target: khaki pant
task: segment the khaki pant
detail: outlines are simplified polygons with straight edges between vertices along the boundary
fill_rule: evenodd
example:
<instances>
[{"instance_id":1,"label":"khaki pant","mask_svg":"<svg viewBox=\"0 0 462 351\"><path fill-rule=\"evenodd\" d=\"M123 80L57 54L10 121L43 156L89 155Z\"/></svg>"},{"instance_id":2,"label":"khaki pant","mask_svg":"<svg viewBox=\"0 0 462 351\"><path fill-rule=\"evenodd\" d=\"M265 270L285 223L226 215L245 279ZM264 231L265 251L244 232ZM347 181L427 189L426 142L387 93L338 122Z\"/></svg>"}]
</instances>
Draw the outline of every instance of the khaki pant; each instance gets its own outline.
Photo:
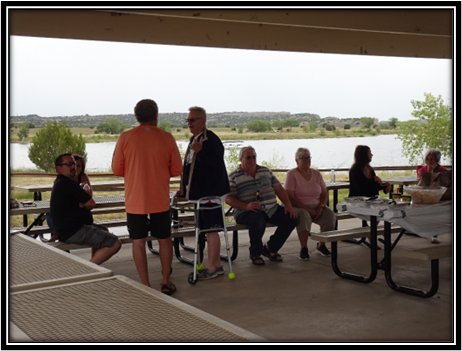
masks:
<instances>
[{"instance_id":1,"label":"khaki pant","mask_svg":"<svg viewBox=\"0 0 462 351\"><path fill-rule=\"evenodd\" d=\"M293 209L298 213L299 217L299 222L296 228L298 233L305 231L311 232L311 227L313 222L319 225L322 232L333 230L335 229L335 225L336 219L335 213L328 207L324 207L321 216L317 220L313 221L310 214L304 209L298 208ZM307 205L308 208L312 209L316 209L319 205Z\"/></svg>"}]
</instances>

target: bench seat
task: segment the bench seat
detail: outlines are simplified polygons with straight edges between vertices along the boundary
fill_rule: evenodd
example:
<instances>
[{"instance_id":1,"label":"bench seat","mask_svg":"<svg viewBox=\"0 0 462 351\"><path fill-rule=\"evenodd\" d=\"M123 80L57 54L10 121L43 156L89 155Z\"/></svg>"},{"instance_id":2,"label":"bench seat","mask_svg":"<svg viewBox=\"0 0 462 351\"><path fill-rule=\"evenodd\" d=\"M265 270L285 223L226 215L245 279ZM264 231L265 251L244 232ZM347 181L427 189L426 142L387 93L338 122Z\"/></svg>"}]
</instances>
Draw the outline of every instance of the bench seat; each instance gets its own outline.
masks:
<instances>
[{"instance_id":1,"label":"bench seat","mask_svg":"<svg viewBox=\"0 0 462 351\"><path fill-rule=\"evenodd\" d=\"M109 228L111 227L124 226L125 226L127 222L126 218L121 218L123 219L114 219L97 221L93 222L96 224L103 225ZM44 234L51 233L49 226L45 225L46 226L35 226L31 228L27 234L27 235L34 236ZM16 228L11 228L10 232L19 232L24 233L27 229L27 227L14 227Z\"/></svg>"},{"instance_id":2,"label":"bench seat","mask_svg":"<svg viewBox=\"0 0 462 351\"><path fill-rule=\"evenodd\" d=\"M405 256L411 258L422 260L430 261L443 258L452 256L452 245L448 244L449 245L440 245L422 248L423 249L409 250L405 251Z\"/></svg>"},{"instance_id":3,"label":"bench seat","mask_svg":"<svg viewBox=\"0 0 462 351\"><path fill-rule=\"evenodd\" d=\"M366 237L370 236L370 227L360 227L358 228L335 230L317 233L311 233L311 239L323 242L334 242ZM401 231L401 227L397 226L391 226L391 233L397 233ZM384 232L384 225L377 226L377 234L381 236Z\"/></svg>"}]
</instances>

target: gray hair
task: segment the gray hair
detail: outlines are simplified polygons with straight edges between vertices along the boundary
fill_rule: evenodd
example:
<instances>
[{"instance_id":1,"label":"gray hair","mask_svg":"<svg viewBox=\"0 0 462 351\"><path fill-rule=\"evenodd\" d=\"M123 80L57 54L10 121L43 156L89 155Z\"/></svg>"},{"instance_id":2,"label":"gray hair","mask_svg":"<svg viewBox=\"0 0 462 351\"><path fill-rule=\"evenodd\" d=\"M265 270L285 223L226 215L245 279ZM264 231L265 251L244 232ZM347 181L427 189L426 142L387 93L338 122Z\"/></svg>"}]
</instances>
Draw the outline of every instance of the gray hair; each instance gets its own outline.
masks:
<instances>
[{"instance_id":1,"label":"gray hair","mask_svg":"<svg viewBox=\"0 0 462 351\"><path fill-rule=\"evenodd\" d=\"M190 107L189 110L190 112L194 111L195 112L199 112L201 113L203 118L206 118L206 110L204 108L197 106L192 106L194 107Z\"/></svg>"},{"instance_id":2,"label":"gray hair","mask_svg":"<svg viewBox=\"0 0 462 351\"><path fill-rule=\"evenodd\" d=\"M306 154L306 153L310 155L311 157L311 154L308 148L301 147L297 149L295 154L295 158L298 159L302 156L300 155Z\"/></svg>"},{"instance_id":3,"label":"gray hair","mask_svg":"<svg viewBox=\"0 0 462 351\"><path fill-rule=\"evenodd\" d=\"M433 148L431 148L427 150L424 157L424 163L425 163L427 158L429 155L433 155L438 163L439 163L441 158L441 154L440 150Z\"/></svg>"},{"instance_id":4,"label":"gray hair","mask_svg":"<svg viewBox=\"0 0 462 351\"><path fill-rule=\"evenodd\" d=\"M251 146L244 146L246 147L242 147L239 152L239 159L241 160L243 158L244 152L250 150L254 152L256 156L256 152L255 149Z\"/></svg>"}]
</instances>

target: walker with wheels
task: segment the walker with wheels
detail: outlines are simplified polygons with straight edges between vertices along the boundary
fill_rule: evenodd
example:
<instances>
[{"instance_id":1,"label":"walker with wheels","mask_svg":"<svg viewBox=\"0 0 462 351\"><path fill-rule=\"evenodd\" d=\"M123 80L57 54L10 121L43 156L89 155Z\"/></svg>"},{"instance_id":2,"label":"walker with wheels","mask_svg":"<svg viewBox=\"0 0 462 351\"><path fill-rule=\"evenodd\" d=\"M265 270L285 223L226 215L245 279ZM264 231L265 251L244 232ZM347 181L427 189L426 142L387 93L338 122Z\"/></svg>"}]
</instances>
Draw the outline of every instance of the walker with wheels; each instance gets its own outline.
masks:
<instances>
[{"instance_id":1,"label":"walker with wheels","mask_svg":"<svg viewBox=\"0 0 462 351\"><path fill-rule=\"evenodd\" d=\"M200 238L201 234L209 232L216 232L223 231L226 245L226 249L228 262L229 266L229 272L228 276L230 280L235 279L235 275L232 269L232 264L231 260L229 243L226 224L224 210L224 198L217 196L206 196L208 197L203 197L198 200L196 209L194 210L195 226L194 258L193 271L189 274L188 278L188 282L192 285L197 283L197 271L203 269L203 266L201 262L199 262L198 255L198 248L200 244ZM223 227L220 227L200 230L199 226L199 217L200 211L205 211L210 210L217 209L220 207L223 218ZM210 204L208 203L213 203L217 206L205 207L202 205L206 204Z\"/></svg>"}]
</instances>

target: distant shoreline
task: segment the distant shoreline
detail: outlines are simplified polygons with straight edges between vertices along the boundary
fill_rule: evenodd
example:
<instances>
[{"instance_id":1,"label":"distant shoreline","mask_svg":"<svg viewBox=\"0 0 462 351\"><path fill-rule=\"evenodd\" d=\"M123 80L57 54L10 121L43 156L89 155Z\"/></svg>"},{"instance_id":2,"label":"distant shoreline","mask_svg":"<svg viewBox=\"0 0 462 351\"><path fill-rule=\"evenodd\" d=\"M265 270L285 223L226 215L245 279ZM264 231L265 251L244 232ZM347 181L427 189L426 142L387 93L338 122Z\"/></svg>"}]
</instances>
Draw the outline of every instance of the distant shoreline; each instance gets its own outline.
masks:
<instances>
[{"instance_id":1,"label":"distant shoreline","mask_svg":"<svg viewBox=\"0 0 462 351\"><path fill-rule=\"evenodd\" d=\"M314 132L304 132L302 128L293 128L289 131L273 132L264 132L260 133L250 132L239 133L236 131L232 131L228 128L216 128L212 127L209 129L213 131L219 136L222 141L243 140L243 141L254 140L278 140L301 139L314 139L337 138L364 137L397 134L397 129L386 129L378 131L372 128L367 129L361 128L354 128L346 130L340 128L335 131L328 131L319 128ZM76 135L81 134L86 143L116 142L120 134L115 135L105 134L96 134L90 129L86 130L83 128L70 128L72 133ZM188 141L191 136L190 130L182 129L179 131L172 131L171 133L177 142ZM41 128L34 128L27 139L23 141L19 141L15 134L11 132L9 143L29 144L36 131Z\"/></svg>"}]
</instances>

